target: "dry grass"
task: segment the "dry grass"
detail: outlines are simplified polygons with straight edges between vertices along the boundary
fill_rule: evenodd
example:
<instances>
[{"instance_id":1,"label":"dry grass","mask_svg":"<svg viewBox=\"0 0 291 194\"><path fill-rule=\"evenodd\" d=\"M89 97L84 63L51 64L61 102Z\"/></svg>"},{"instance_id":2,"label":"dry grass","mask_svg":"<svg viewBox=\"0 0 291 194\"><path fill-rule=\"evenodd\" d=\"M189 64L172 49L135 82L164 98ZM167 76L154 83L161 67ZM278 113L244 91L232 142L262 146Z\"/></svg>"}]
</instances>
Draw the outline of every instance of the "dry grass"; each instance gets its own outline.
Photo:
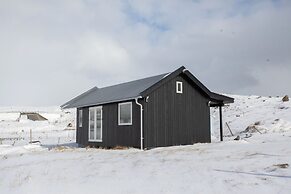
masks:
<instances>
[{"instance_id":1,"label":"dry grass","mask_svg":"<svg viewBox=\"0 0 291 194\"><path fill-rule=\"evenodd\" d=\"M72 149L70 147L64 146L58 146L54 148L52 148L56 151L63 152L69 149Z\"/></svg>"},{"instance_id":2,"label":"dry grass","mask_svg":"<svg viewBox=\"0 0 291 194\"><path fill-rule=\"evenodd\" d=\"M129 147L123 146L116 146L111 149L116 150L125 150L129 149Z\"/></svg>"},{"instance_id":3,"label":"dry grass","mask_svg":"<svg viewBox=\"0 0 291 194\"><path fill-rule=\"evenodd\" d=\"M126 150L130 148L130 147L125 146L121 146L109 147L102 147L90 146L86 146L85 149L94 149L95 147L95 149L110 150Z\"/></svg>"}]
</instances>

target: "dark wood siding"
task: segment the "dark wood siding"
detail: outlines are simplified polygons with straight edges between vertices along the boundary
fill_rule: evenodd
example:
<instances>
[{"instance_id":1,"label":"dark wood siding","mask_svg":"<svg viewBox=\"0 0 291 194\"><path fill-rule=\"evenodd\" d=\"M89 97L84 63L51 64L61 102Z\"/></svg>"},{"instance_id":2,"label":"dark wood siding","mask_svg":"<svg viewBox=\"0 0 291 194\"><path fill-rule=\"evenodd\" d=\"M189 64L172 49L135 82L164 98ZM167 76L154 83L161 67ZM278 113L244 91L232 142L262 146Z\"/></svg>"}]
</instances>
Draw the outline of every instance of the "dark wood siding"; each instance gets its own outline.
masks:
<instances>
[{"instance_id":1,"label":"dark wood siding","mask_svg":"<svg viewBox=\"0 0 291 194\"><path fill-rule=\"evenodd\" d=\"M78 125L78 118L77 121L77 143L82 146L93 146L108 147L121 146L140 147L140 106L136 105L135 101L132 101L132 125L128 125L118 126L118 103L114 103L106 104L102 105L102 128L103 126L102 133L102 142L88 142L89 116L89 107L82 108L83 110L83 127L80 128ZM77 113L77 119L78 117L78 111Z\"/></svg>"},{"instance_id":2,"label":"dark wood siding","mask_svg":"<svg viewBox=\"0 0 291 194\"><path fill-rule=\"evenodd\" d=\"M80 145L87 145L86 142L88 139L88 123L89 117L88 119L89 114L88 109L89 111L88 107L84 107L86 108L79 108L77 109L76 120L76 126L77 130L76 135L76 142ZM79 127L79 110L82 110L83 112L82 123L82 127Z\"/></svg>"},{"instance_id":3,"label":"dark wood siding","mask_svg":"<svg viewBox=\"0 0 291 194\"><path fill-rule=\"evenodd\" d=\"M144 144L146 148L150 148L162 146L181 145L191 144L199 142L210 142L210 109L208 105L208 98L201 93L195 86L191 85L187 77L180 75L163 84L149 94L148 102L144 102ZM183 94L176 93L176 81L183 81Z\"/></svg>"},{"instance_id":4,"label":"dark wood siding","mask_svg":"<svg viewBox=\"0 0 291 194\"><path fill-rule=\"evenodd\" d=\"M80 136L81 138L80 133L81 131L83 127L84 126L80 127L79 126L79 110L84 110L81 108L77 108L76 113L76 130L77 128L76 135L76 142L79 143L80 143ZM85 122L81 123L84 124L84 123Z\"/></svg>"}]
</instances>

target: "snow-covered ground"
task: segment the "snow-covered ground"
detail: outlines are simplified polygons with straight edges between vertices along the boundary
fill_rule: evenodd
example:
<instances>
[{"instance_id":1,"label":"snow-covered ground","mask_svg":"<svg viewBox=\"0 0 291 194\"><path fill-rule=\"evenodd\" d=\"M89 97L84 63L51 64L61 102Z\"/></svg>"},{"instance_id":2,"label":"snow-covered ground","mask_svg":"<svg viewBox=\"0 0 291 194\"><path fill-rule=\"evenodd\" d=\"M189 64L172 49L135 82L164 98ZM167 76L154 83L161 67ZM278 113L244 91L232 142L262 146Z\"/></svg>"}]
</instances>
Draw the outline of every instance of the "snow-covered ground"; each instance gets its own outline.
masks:
<instances>
[{"instance_id":1,"label":"snow-covered ground","mask_svg":"<svg viewBox=\"0 0 291 194\"><path fill-rule=\"evenodd\" d=\"M0 108L0 167L0 193L88 193L222 193L291 193L291 151L291 102L281 102L281 97L235 96L235 103L223 108L225 142L218 142L219 130L218 109L212 109L212 133L213 143L152 149L147 151L141 151L136 149L120 150L108 150L88 148L76 148L74 126L67 128L68 123L74 123L75 115L75 110L63 111L56 107L44 108ZM49 121L16 121L20 111L35 111L46 117ZM39 140L41 145L28 144L30 128L32 132L33 140ZM226 121L234 134L232 137L225 123ZM238 135L242 138L238 141L232 140ZM241 133L249 126L248 133Z\"/></svg>"},{"instance_id":2,"label":"snow-covered ground","mask_svg":"<svg viewBox=\"0 0 291 194\"><path fill-rule=\"evenodd\" d=\"M36 108L30 107L0 107L0 144L7 144L16 146L25 145L30 141L30 132L31 130L32 141L39 141L45 145L54 145L75 142L75 110L71 109L67 110L62 110L58 107L40 107ZM20 117L20 112L34 112L38 113L49 120L46 121L37 121L25 120L21 119L18 121ZM67 126L71 123L70 127Z\"/></svg>"}]
</instances>

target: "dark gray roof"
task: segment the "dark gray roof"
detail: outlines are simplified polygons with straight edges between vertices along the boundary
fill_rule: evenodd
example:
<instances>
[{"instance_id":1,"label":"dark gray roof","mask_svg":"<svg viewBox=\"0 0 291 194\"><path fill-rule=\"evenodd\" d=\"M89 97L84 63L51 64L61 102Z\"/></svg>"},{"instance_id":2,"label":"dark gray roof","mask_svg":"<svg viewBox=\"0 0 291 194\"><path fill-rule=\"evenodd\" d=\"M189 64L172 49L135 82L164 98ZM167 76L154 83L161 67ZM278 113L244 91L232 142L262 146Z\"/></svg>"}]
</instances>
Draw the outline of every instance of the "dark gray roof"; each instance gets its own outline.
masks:
<instances>
[{"instance_id":1,"label":"dark gray roof","mask_svg":"<svg viewBox=\"0 0 291 194\"><path fill-rule=\"evenodd\" d=\"M68 108L83 107L88 106L108 103L113 102L117 102L127 100L134 99L140 96L141 96L140 92L142 92L153 85L158 82L166 76L168 74L162 74L155 76L146 78L133 81L120 84L102 88L99 88L95 87L75 98L66 103L61 106L63 108Z\"/></svg>"},{"instance_id":2,"label":"dark gray roof","mask_svg":"<svg viewBox=\"0 0 291 194\"><path fill-rule=\"evenodd\" d=\"M178 75L183 74L188 77L192 84L197 86L197 88L209 98L210 104L212 106L220 106L225 104L234 102L233 98L212 92L205 86L189 71L183 66L172 72L167 74L163 74L133 81L120 84L102 88L95 87L82 94L78 96L61 106L61 108L74 108L105 104L113 102L119 102L134 99L138 97L144 97L148 95L152 91L156 89L165 83Z\"/></svg>"}]
</instances>

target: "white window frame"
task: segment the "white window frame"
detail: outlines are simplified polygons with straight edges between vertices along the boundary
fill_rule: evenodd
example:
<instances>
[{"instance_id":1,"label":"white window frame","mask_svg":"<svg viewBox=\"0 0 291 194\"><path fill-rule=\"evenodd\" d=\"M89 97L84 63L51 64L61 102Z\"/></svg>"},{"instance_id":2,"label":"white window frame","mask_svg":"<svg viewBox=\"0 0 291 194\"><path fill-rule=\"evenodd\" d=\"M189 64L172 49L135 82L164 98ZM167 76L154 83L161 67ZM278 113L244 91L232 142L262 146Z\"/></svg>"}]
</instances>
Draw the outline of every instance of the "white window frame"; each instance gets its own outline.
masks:
<instances>
[{"instance_id":1,"label":"white window frame","mask_svg":"<svg viewBox=\"0 0 291 194\"><path fill-rule=\"evenodd\" d=\"M81 127L82 127L83 119L83 111L81 108L78 113L78 126Z\"/></svg>"},{"instance_id":2,"label":"white window frame","mask_svg":"<svg viewBox=\"0 0 291 194\"><path fill-rule=\"evenodd\" d=\"M95 107L90 107L89 110L89 117L88 122L89 120L88 131L88 141L91 142L102 142L102 138L103 125L103 110L102 106L99 106ZM101 111L101 133L100 137L102 137L99 139L96 138L97 130L97 126L96 115L97 109L100 109ZM94 137L92 140L90 137L90 110L94 110Z\"/></svg>"},{"instance_id":3,"label":"white window frame","mask_svg":"<svg viewBox=\"0 0 291 194\"><path fill-rule=\"evenodd\" d=\"M132 125L132 102L126 102L122 103L119 103L118 106L118 125ZM120 120L120 107L123 105L128 105L126 104L130 104L131 107L130 112L131 110L130 115L131 118L129 123L121 123Z\"/></svg>"},{"instance_id":4,"label":"white window frame","mask_svg":"<svg viewBox=\"0 0 291 194\"><path fill-rule=\"evenodd\" d=\"M183 92L183 82L179 81L176 81L176 93L178 93L182 94ZM182 90L178 90L179 88L179 84L180 85L180 89Z\"/></svg>"}]
</instances>

